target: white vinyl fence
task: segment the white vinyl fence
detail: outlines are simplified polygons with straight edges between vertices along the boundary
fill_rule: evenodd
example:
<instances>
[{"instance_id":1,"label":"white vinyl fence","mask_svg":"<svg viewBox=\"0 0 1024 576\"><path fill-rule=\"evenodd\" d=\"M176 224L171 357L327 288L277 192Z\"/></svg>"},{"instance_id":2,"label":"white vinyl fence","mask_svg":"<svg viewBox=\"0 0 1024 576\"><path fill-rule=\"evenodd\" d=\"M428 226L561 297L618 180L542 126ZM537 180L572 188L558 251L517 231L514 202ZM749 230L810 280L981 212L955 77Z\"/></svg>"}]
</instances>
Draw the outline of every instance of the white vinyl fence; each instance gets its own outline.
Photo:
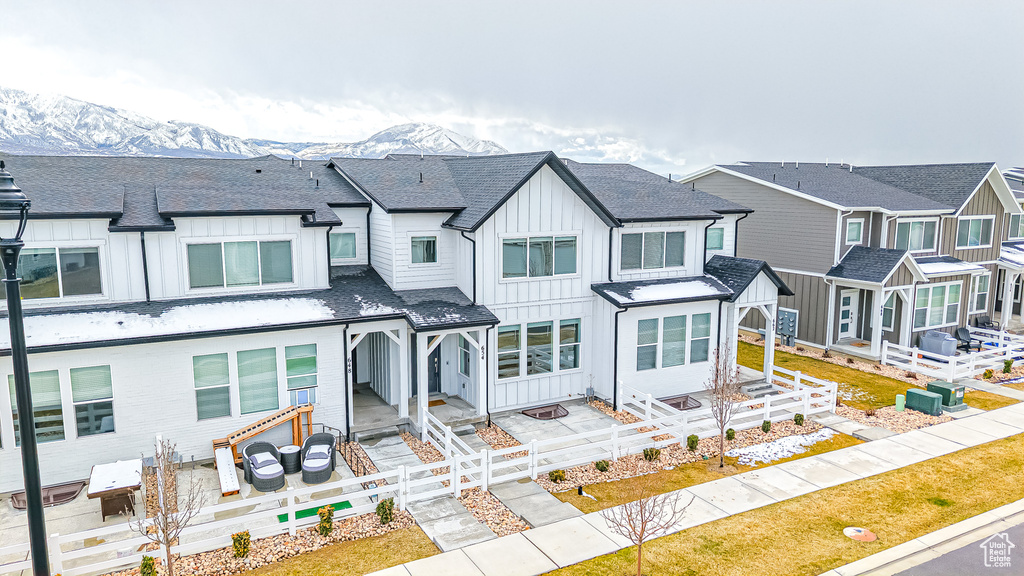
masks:
<instances>
[{"instance_id":1,"label":"white vinyl fence","mask_svg":"<svg viewBox=\"0 0 1024 576\"><path fill-rule=\"evenodd\" d=\"M633 424L617 424L598 430L529 443L504 449L475 452L442 423L428 413L424 415L422 436L446 456L444 461L399 469L205 507L182 534L172 553L187 555L231 546L230 534L248 529L253 539L289 533L317 524L319 517L296 518L297 512L346 501L353 507L334 511L336 520L372 512L380 499L394 498L397 509L404 510L408 503L450 495L459 497L464 490L476 487L486 491L491 484L534 478L556 469L564 469L604 459L613 460L654 447L663 447L675 443L683 444L691 433L705 438L718 433L709 409L680 411L631 388L620 386L620 407L644 420ZM126 523L68 535L53 535L50 542L51 572L71 576L102 573L139 565L143 554L139 549L149 543ZM817 380L778 368L776 381L792 386L792 390L777 387L782 393L739 403L730 427L741 430L759 426L763 420L777 421L792 418L795 413L809 415L834 410L837 388L835 383ZM28 543L0 547L0 576L30 569ZM448 474L434 476L431 469L449 467ZM85 546L85 539L103 539L99 546ZM336 495L312 499L314 495L329 491ZM163 550L144 553L163 559Z\"/></svg>"},{"instance_id":2,"label":"white vinyl fence","mask_svg":"<svg viewBox=\"0 0 1024 576\"><path fill-rule=\"evenodd\" d=\"M980 341L982 351L961 352L954 356L947 356L932 352L923 351L916 347L906 347L883 341L881 363L912 372L951 382L966 378L973 378L988 369L996 371L1002 370L1005 360L1014 360L1024 356L1024 337L1003 332L971 327L970 332L975 345Z\"/></svg>"}]
</instances>

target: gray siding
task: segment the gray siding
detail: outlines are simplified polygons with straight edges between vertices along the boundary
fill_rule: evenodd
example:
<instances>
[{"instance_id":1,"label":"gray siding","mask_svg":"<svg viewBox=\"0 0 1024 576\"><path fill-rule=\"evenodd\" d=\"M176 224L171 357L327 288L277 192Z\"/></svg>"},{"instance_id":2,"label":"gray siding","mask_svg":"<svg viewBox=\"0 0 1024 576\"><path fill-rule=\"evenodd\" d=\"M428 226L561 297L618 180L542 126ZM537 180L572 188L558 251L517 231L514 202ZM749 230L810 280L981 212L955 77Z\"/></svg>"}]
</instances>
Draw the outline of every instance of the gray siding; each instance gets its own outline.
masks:
<instances>
[{"instance_id":1,"label":"gray siding","mask_svg":"<svg viewBox=\"0 0 1024 576\"><path fill-rule=\"evenodd\" d=\"M844 256L848 250L854 246L871 246L870 241L872 229L872 213L868 212L854 212L844 217L840 230L840 260ZM863 220L862 240L859 244L852 244L848 245L846 242L846 231L847 223L852 219L859 219Z\"/></svg>"},{"instance_id":2,"label":"gray siding","mask_svg":"<svg viewBox=\"0 0 1024 576\"><path fill-rule=\"evenodd\" d=\"M819 277L783 272L779 272L780 277L794 292L795 296L779 296L779 307L799 310L798 320L797 339L824 346L826 338L828 298L828 287L823 278Z\"/></svg>"},{"instance_id":3,"label":"gray siding","mask_svg":"<svg viewBox=\"0 0 1024 576\"><path fill-rule=\"evenodd\" d=\"M884 215L876 212L871 214L871 222L870 247L881 247L881 238L884 222Z\"/></svg>"},{"instance_id":4,"label":"gray siding","mask_svg":"<svg viewBox=\"0 0 1024 576\"><path fill-rule=\"evenodd\" d=\"M913 273L904 261L890 277L888 281L883 286L888 287L908 286L914 284L914 280Z\"/></svg>"},{"instance_id":5,"label":"gray siding","mask_svg":"<svg viewBox=\"0 0 1024 576\"><path fill-rule=\"evenodd\" d=\"M981 215L995 215L992 246L988 248L983 248L960 250L956 249L957 220L952 218L945 219L940 244L941 253L950 255L956 258L973 262L987 262L997 260L1000 250L1000 241L1003 236L1005 226L1003 222L1005 209L991 185L986 181L963 209L962 215L968 216Z\"/></svg>"},{"instance_id":6,"label":"gray siding","mask_svg":"<svg viewBox=\"0 0 1024 576\"><path fill-rule=\"evenodd\" d=\"M753 209L753 213L739 223L737 256L764 260L774 268L791 269L825 274L834 262L838 211L753 182L718 172L696 179L696 186L708 193L733 201Z\"/></svg>"}]
</instances>

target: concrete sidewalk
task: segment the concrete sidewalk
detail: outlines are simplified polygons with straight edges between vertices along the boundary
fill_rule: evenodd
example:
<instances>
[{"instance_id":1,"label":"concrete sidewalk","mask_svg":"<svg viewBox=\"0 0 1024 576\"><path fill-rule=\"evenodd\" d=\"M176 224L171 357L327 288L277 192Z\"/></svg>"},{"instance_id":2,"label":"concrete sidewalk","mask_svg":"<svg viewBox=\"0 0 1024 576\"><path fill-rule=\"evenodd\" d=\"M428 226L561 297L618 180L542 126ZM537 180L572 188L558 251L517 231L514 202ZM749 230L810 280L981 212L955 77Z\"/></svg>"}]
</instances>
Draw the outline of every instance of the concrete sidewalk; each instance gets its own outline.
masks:
<instances>
[{"instance_id":1,"label":"concrete sidewalk","mask_svg":"<svg viewBox=\"0 0 1024 576\"><path fill-rule=\"evenodd\" d=\"M1018 404L967 418L834 451L744 473L678 491L684 501L693 500L680 523L672 528L671 533L830 487L868 477L932 458L1024 432L1024 404ZM613 533L599 513L592 513L405 564L374 573L381 576L423 576L442 573L451 576L532 576L623 549L630 543Z\"/></svg>"}]
</instances>

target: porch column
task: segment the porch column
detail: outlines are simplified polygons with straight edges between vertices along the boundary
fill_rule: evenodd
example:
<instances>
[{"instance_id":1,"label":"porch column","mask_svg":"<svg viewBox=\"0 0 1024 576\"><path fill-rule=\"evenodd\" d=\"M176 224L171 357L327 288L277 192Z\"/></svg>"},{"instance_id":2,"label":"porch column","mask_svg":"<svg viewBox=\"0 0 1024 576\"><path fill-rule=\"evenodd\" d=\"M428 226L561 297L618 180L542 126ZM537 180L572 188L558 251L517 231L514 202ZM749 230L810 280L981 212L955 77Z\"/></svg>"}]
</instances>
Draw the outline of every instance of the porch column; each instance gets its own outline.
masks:
<instances>
[{"instance_id":1,"label":"porch column","mask_svg":"<svg viewBox=\"0 0 1024 576\"><path fill-rule=\"evenodd\" d=\"M1000 310L1000 328L1004 331L1007 327L1012 314L1014 285L1018 274L1006 268L1004 276L1004 293Z\"/></svg>"},{"instance_id":2,"label":"porch column","mask_svg":"<svg viewBox=\"0 0 1024 576\"><path fill-rule=\"evenodd\" d=\"M883 309L887 295L882 289L872 291L873 297L871 316L871 323L872 331L870 349L871 355L876 358L880 357L881 353L882 328L883 316Z\"/></svg>"},{"instance_id":3,"label":"porch column","mask_svg":"<svg viewBox=\"0 0 1024 576\"><path fill-rule=\"evenodd\" d=\"M900 290L899 293L903 301L899 340L900 345L906 347L910 346L911 335L913 331L913 318L916 295L916 288L910 288L908 289Z\"/></svg>"},{"instance_id":4,"label":"porch column","mask_svg":"<svg viewBox=\"0 0 1024 576\"><path fill-rule=\"evenodd\" d=\"M478 349L477 347L478 359L477 382L478 388L477 403L477 416L483 416L487 414L489 400L487 379L488 367L486 352L487 346L485 340L487 336L487 329L482 329L477 332Z\"/></svg>"},{"instance_id":5,"label":"porch column","mask_svg":"<svg viewBox=\"0 0 1024 576\"><path fill-rule=\"evenodd\" d=\"M354 404L353 391L354 387L353 360L354 348L351 344L352 334L348 334L347 338L343 331L344 344L346 352L345 383L345 392L347 399L348 414L346 416L349 431L354 425Z\"/></svg>"},{"instance_id":6,"label":"porch column","mask_svg":"<svg viewBox=\"0 0 1024 576\"><path fill-rule=\"evenodd\" d=\"M410 349L408 328L404 326L399 329L399 399L399 418L407 418L409 415L409 403L411 395L410 378L410 367L411 353Z\"/></svg>"},{"instance_id":7,"label":"porch column","mask_svg":"<svg viewBox=\"0 0 1024 576\"><path fill-rule=\"evenodd\" d=\"M763 307L766 312L765 350L764 357L763 366L765 377L765 381L770 384L773 376L776 330L777 304L769 304Z\"/></svg>"},{"instance_id":8,"label":"porch column","mask_svg":"<svg viewBox=\"0 0 1024 576\"><path fill-rule=\"evenodd\" d=\"M835 308L836 290L836 286L834 282L829 282L826 278L826 282L828 285L828 298L826 324L826 341L825 346L826 350L830 349L832 344L835 342L834 337L834 320L836 312Z\"/></svg>"},{"instance_id":9,"label":"porch column","mask_svg":"<svg viewBox=\"0 0 1024 576\"><path fill-rule=\"evenodd\" d=\"M419 427L421 435L425 434L426 428L424 420L424 415L427 410L429 394L428 387L428 380L427 376L428 366L427 336L421 333L417 335L416 343L417 347L417 415Z\"/></svg>"}]
</instances>

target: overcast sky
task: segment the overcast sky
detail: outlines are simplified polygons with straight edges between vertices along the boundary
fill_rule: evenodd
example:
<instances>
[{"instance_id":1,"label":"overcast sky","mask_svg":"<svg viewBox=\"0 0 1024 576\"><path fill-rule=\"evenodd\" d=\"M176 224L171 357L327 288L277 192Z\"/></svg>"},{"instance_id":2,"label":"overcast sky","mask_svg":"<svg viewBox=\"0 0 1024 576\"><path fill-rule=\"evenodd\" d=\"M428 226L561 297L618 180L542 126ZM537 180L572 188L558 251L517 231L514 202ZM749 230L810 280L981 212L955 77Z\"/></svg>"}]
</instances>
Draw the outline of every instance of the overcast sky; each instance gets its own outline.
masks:
<instances>
[{"instance_id":1,"label":"overcast sky","mask_svg":"<svg viewBox=\"0 0 1024 576\"><path fill-rule=\"evenodd\" d=\"M1003 168L1024 163L1024 2L890 2L550 2L263 2L33 2L0 0L3 27L0 85L32 92L56 93L136 111L161 120L186 120L208 125L227 134L291 141L356 141L388 126L411 121L436 123L479 138L492 139L512 151L549 149L576 159L633 162L659 172L687 173L711 163L756 160L848 161L857 164L995 160Z\"/></svg>"}]
</instances>

